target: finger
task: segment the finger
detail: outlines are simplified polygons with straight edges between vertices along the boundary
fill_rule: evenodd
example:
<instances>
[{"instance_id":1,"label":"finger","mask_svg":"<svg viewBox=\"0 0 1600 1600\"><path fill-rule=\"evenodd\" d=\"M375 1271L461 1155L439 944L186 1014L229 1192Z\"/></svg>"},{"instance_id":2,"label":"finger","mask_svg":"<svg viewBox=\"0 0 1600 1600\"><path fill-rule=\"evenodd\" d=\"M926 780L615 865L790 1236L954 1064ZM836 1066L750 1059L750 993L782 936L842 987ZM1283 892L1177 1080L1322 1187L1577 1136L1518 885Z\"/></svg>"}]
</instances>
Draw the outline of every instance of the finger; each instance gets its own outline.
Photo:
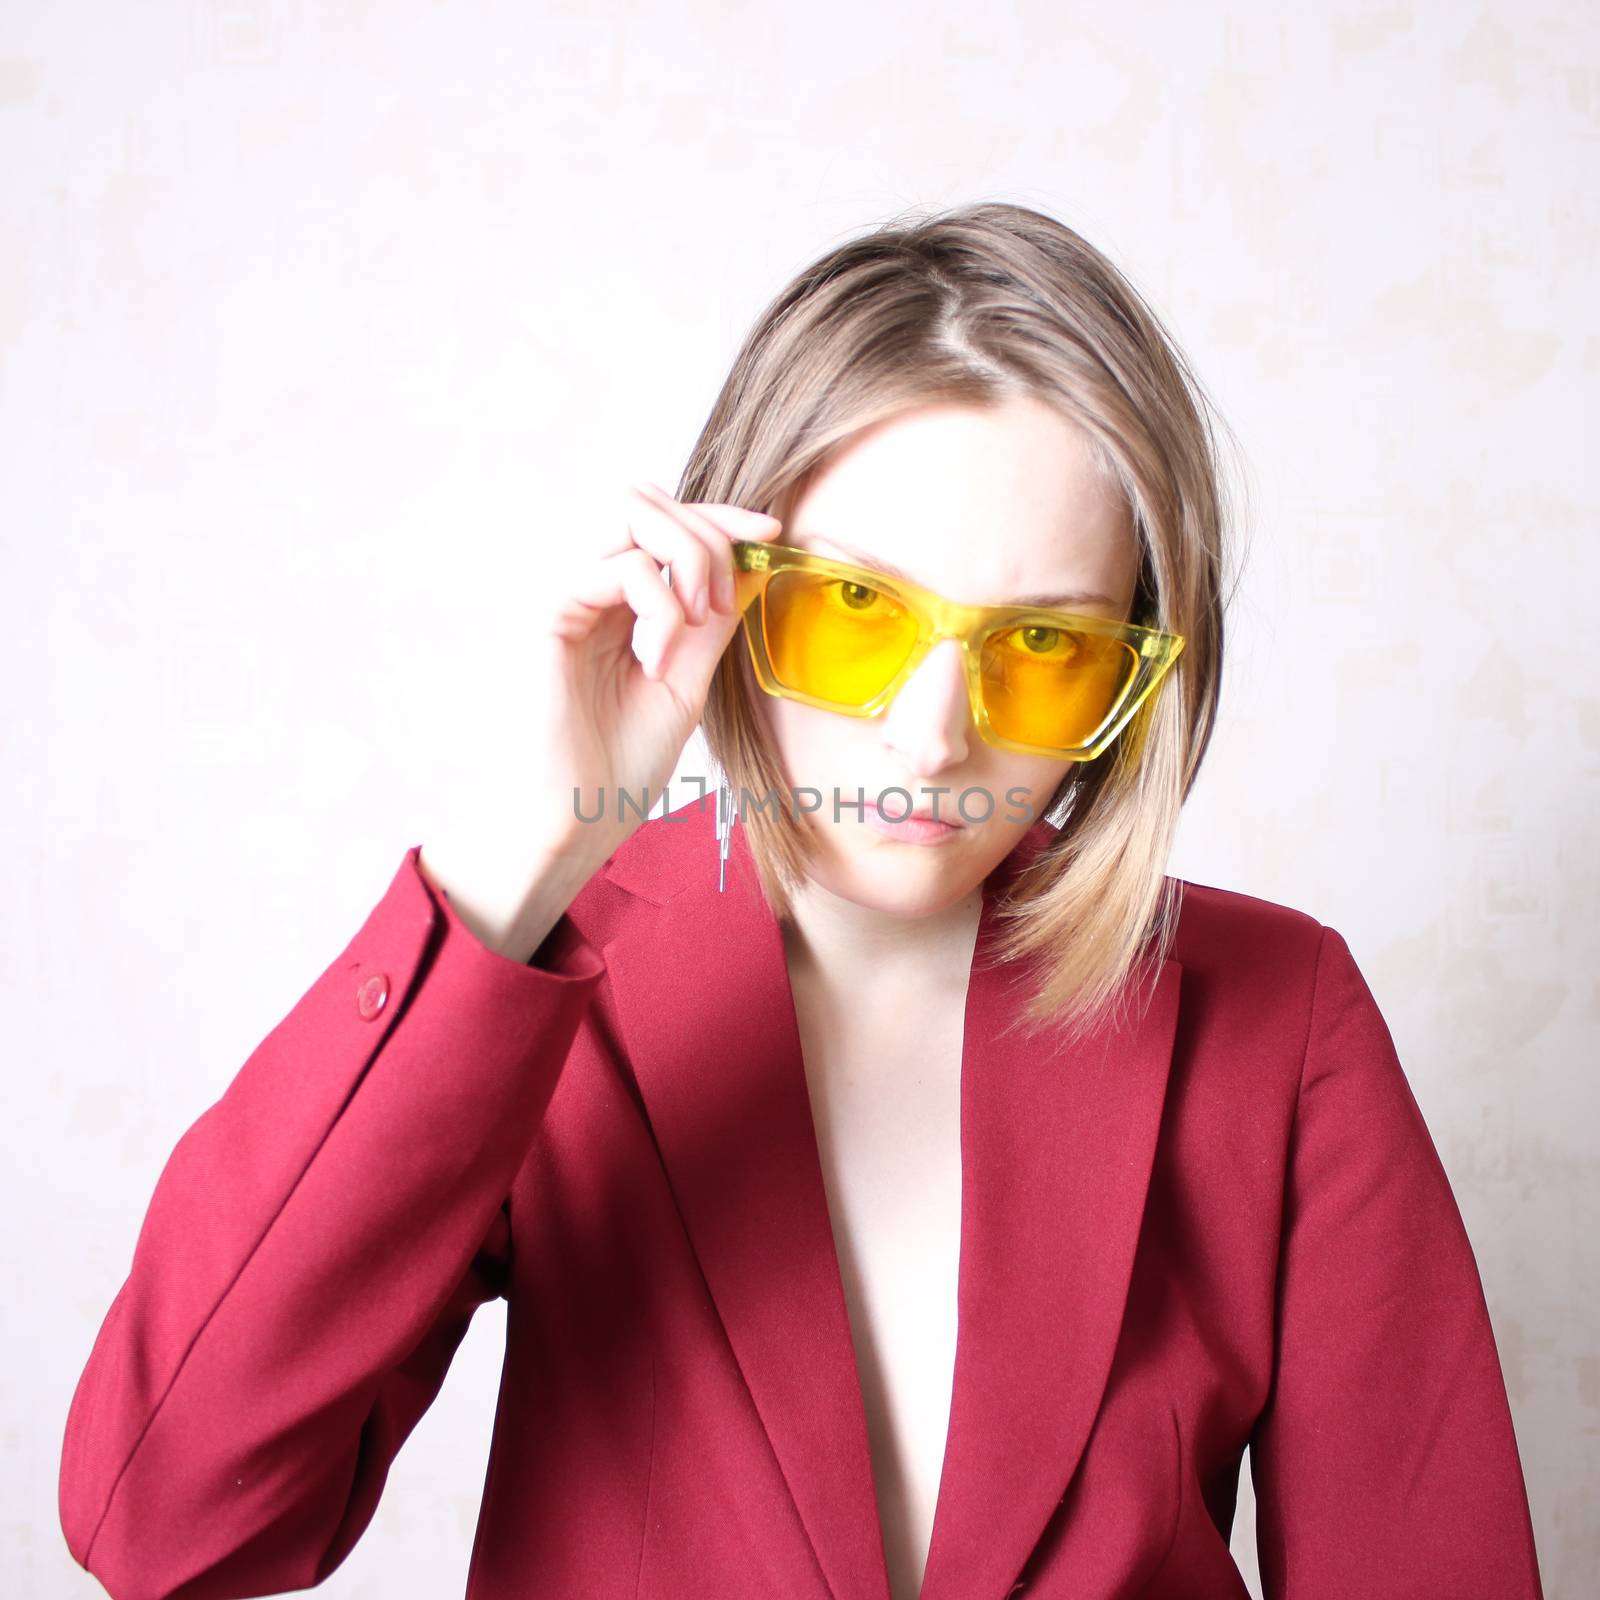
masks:
<instances>
[{"instance_id":1,"label":"finger","mask_svg":"<svg viewBox=\"0 0 1600 1600\"><path fill-rule=\"evenodd\" d=\"M781 520L769 513L727 502L681 501L669 495L656 484L647 482L643 486L653 489L660 495L676 504L716 518L731 530L738 530L736 536L769 537L771 530L781 526Z\"/></svg>"},{"instance_id":2,"label":"finger","mask_svg":"<svg viewBox=\"0 0 1600 1600\"><path fill-rule=\"evenodd\" d=\"M675 506L699 513L716 521L731 538L769 539L783 527L782 520L774 515L727 502L678 501L652 483L645 483L637 486L654 490L657 496Z\"/></svg>"},{"instance_id":3,"label":"finger","mask_svg":"<svg viewBox=\"0 0 1600 1600\"><path fill-rule=\"evenodd\" d=\"M655 680L662 676L666 660L678 635L689 623L681 598L669 585L663 572L648 553L636 549L611 559L621 564L624 586L637 619L630 640L630 646L646 677ZM658 604L662 592L670 597L667 605Z\"/></svg>"},{"instance_id":4,"label":"finger","mask_svg":"<svg viewBox=\"0 0 1600 1600\"><path fill-rule=\"evenodd\" d=\"M640 486L630 488L627 500L627 528L633 541L659 561L672 567L671 588L683 598L685 615L694 624L702 623L709 613L709 590L713 553L691 525L676 513L676 501L667 507Z\"/></svg>"},{"instance_id":5,"label":"finger","mask_svg":"<svg viewBox=\"0 0 1600 1600\"><path fill-rule=\"evenodd\" d=\"M594 627L597 615L624 605L633 611L636 617L667 632L685 620L681 597L668 587L657 564L647 552L636 547L583 566L571 581L566 598L557 613L557 632L567 639L582 638Z\"/></svg>"},{"instance_id":6,"label":"finger","mask_svg":"<svg viewBox=\"0 0 1600 1600\"><path fill-rule=\"evenodd\" d=\"M707 549L710 603L719 611L727 614L733 610L735 598L732 537L705 513L687 504L673 500L652 484L637 485L639 492L655 500L662 510L688 527Z\"/></svg>"},{"instance_id":7,"label":"finger","mask_svg":"<svg viewBox=\"0 0 1600 1600\"><path fill-rule=\"evenodd\" d=\"M712 602L721 612L730 613L735 609L736 585L732 544L735 539L773 537L782 527L781 521L769 514L723 502L683 502L675 500L657 485L645 482L635 486L691 527L707 546L712 558Z\"/></svg>"}]
</instances>

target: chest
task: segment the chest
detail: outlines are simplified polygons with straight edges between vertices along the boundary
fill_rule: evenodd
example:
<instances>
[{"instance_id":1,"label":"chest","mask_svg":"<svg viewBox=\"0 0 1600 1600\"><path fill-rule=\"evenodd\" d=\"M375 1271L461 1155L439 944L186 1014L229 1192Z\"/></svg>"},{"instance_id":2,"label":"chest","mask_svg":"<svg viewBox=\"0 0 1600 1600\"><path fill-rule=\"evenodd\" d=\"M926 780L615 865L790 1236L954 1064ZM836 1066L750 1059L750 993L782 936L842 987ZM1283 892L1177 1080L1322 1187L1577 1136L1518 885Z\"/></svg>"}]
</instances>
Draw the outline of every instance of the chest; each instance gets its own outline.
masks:
<instances>
[{"instance_id":1,"label":"chest","mask_svg":"<svg viewBox=\"0 0 1600 1600\"><path fill-rule=\"evenodd\" d=\"M926 1562L946 1441L956 1340L961 1198L960 1085L965 993L946 993L932 1003L851 1006L846 1013L803 992L796 990L796 1010L822 1170L860 1379L887 1561L895 1597L916 1596Z\"/></svg>"}]
</instances>

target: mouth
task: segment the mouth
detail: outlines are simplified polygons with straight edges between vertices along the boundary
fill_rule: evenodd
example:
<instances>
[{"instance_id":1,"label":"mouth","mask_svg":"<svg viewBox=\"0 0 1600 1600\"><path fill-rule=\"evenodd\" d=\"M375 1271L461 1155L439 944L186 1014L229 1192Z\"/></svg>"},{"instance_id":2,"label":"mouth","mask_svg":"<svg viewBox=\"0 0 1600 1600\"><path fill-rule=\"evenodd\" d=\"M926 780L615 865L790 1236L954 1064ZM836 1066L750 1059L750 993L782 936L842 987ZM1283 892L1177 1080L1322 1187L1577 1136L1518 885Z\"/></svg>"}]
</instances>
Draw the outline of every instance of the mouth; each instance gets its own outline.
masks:
<instances>
[{"instance_id":1,"label":"mouth","mask_svg":"<svg viewBox=\"0 0 1600 1600\"><path fill-rule=\"evenodd\" d=\"M932 806L915 809L904 817L884 815L872 801L865 801L861 811L862 822L881 835L904 842L920 844L936 844L952 840L963 831L964 823L935 816Z\"/></svg>"}]
</instances>

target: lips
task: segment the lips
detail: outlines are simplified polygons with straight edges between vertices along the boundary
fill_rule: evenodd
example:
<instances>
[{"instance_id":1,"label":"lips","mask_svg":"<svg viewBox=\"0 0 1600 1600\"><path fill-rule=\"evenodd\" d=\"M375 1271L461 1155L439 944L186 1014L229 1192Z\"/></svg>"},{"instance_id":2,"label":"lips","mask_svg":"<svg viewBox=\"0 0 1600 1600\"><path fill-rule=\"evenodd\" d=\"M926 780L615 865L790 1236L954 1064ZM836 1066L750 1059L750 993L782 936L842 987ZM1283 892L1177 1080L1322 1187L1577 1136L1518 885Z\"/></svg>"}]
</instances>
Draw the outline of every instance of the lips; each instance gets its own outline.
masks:
<instances>
[{"instance_id":1,"label":"lips","mask_svg":"<svg viewBox=\"0 0 1600 1600\"><path fill-rule=\"evenodd\" d=\"M966 825L959 817L946 814L936 814L932 807L915 809L903 816L897 814L889 816L871 800L864 802L864 808L875 812L885 820L894 822L909 821L935 822L942 825L957 828Z\"/></svg>"}]
</instances>

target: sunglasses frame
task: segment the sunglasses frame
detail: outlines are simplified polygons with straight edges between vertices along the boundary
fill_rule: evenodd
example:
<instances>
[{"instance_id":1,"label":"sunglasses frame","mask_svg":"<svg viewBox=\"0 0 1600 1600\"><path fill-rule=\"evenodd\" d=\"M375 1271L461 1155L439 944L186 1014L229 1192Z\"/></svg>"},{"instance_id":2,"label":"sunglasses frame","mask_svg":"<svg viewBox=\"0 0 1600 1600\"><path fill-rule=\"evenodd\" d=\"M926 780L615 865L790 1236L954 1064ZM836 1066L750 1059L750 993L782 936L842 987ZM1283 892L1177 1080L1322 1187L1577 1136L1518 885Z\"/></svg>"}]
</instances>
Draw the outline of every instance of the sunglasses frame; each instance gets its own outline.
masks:
<instances>
[{"instance_id":1,"label":"sunglasses frame","mask_svg":"<svg viewBox=\"0 0 1600 1600\"><path fill-rule=\"evenodd\" d=\"M936 643L952 637L962 645L971 712L981 738L996 748L1072 761L1094 760L1113 742L1157 688L1184 648L1184 637L1139 624L1049 608L959 603L893 575L769 541L732 540L737 603L756 678L766 693L844 715L870 717L885 709ZM765 637L765 591L772 577L792 570L859 583L900 603L917 622L917 636L903 664L880 691L859 706L817 698L779 682L772 668ZM995 632L1032 624L1093 633L1126 643L1134 652L1138 666L1113 707L1089 741L1072 747L1047 747L1010 740L994 730L983 701L981 651L984 641Z\"/></svg>"}]
</instances>

